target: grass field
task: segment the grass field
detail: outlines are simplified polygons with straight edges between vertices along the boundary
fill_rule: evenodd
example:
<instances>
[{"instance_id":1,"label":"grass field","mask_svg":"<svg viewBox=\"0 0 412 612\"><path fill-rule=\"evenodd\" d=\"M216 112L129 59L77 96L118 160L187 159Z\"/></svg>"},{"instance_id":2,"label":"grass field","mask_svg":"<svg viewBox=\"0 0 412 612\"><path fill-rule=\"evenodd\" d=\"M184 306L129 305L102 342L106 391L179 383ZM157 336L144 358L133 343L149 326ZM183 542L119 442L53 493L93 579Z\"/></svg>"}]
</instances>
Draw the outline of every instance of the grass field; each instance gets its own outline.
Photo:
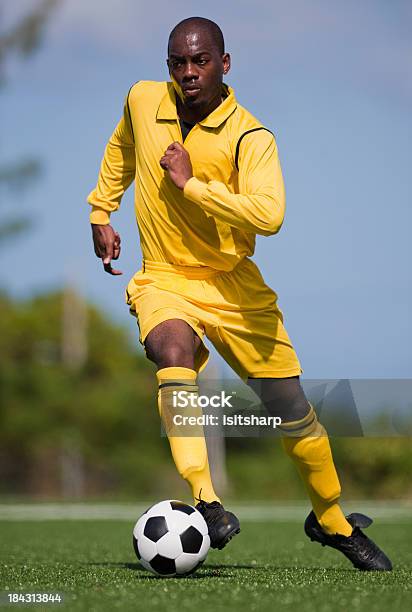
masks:
<instances>
[{"instance_id":1,"label":"grass field","mask_svg":"<svg viewBox=\"0 0 412 612\"><path fill-rule=\"evenodd\" d=\"M222 551L211 551L204 566L193 577L180 579L159 579L140 568L131 545L132 522L127 520L100 520L0 521L1 565L0 591L39 592L58 592L64 595L64 605L48 604L47 609L65 609L72 611L141 610L146 612L167 610L192 611L275 611L326 612L339 610L380 611L412 609L412 521L384 522L370 527L367 533L377 540L393 560L396 569L391 573L364 573L356 571L345 558L310 541L304 536L301 523L294 521L243 521L241 533ZM2 609L21 609L15 603ZM43 603L36 608L46 609Z\"/></svg>"}]
</instances>

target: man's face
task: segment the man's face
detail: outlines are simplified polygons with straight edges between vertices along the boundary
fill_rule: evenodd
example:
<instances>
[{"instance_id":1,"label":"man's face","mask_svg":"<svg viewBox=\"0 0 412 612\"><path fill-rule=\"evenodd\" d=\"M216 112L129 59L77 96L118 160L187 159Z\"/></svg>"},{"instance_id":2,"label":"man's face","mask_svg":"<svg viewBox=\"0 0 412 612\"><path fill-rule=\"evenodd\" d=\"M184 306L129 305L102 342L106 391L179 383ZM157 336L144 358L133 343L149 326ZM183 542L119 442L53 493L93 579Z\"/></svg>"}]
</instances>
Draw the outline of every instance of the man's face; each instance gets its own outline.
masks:
<instances>
[{"instance_id":1,"label":"man's face","mask_svg":"<svg viewBox=\"0 0 412 612\"><path fill-rule=\"evenodd\" d=\"M169 49L169 56L167 62L170 74L183 104L195 110L205 108L212 104L221 94L221 87L223 75L227 73L230 67L230 54L220 54L216 44L206 30L198 29L191 29L186 31L179 32L172 38Z\"/></svg>"}]
</instances>

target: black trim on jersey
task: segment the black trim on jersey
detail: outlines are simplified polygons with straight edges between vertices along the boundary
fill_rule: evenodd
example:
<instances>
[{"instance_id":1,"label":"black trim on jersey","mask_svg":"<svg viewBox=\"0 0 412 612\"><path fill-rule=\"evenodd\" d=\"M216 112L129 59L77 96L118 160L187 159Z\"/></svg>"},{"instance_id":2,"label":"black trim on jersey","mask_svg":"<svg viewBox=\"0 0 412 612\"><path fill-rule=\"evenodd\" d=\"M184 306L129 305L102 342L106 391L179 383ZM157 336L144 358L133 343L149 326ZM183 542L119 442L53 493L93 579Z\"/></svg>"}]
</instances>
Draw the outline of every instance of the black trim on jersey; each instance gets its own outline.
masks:
<instances>
[{"instance_id":1,"label":"black trim on jersey","mask_svg":"<svg viewBox=\"0 0 412 612\"><path fill-rule=\"evenodd\" d=\"M138 81L132 85L129 90L127 96L127 101L126 103L131 129L134 143L135 141L133 127L130 110L129 101L129 97L131 90L139 81Z\"/></svg>"},{"instance_id":2,"label":"black trim on jersey","mask_svg":"<svg viewBox=\"0 0 412 612\"><path fill-rule=\"evenodd\" d=\"M255 131L261 130L265 130L272 134L273 136L273 133L268 129L262 126L262 127L253 128L249 130L248 130L241 135L237 143L235 157L235 165L237 170L239 170L238 163L240 145L243 138L248 134Z\"/></svg>"}]
</instances>

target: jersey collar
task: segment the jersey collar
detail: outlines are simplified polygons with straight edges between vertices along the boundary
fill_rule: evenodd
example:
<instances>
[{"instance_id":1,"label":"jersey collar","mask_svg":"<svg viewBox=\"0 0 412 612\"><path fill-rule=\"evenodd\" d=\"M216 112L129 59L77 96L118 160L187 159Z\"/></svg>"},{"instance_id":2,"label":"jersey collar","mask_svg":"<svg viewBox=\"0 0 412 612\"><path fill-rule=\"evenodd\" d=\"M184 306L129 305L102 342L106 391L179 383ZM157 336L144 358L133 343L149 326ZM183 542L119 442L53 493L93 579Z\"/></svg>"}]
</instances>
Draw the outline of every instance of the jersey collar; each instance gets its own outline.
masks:
<instances>
[{"instance_id":1,"label":"jersey collar","mask_svg":"<svg viewBox=\"0 0 412 612\"><path fill-rule=\"evenodd\" d=\"M237 107L237 103L233 89L225 84L223 84L225 91L228 95L217 108L198 124L202 126L212 128L217 128L232 114ZM176 105L175 91L172 82L167 82L167 90L160 103L157 112L156 118L159 120L178 120Z\"/></svg>"}]
</instances>

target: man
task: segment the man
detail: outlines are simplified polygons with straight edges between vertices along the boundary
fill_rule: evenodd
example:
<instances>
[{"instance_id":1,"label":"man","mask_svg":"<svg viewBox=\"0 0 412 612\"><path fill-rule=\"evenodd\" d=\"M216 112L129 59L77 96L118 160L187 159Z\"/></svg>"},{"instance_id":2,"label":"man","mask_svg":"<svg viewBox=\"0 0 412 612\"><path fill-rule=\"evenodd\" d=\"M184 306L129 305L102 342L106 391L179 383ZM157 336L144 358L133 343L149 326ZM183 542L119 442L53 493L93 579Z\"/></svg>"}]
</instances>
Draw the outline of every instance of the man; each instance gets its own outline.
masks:
<instances>
[{"instance_id":1,"label":"man","mask_svg":"<svg viewBox=\"0 0 412 612\"><path fill-rule=\"evenodd\" d=\"M110 264L120 255L120 238L110 225L110 213L118 208L125 190L136 179L135 207L143 256L143 268L130 281L126 293L131 312L138 318L141 339L148 358L157 365L159 411L169 437L172 455L179 472L191 487L198 508L208 524L212 547L221 549L240 530L238 518L222 506L211 481L206 446L202 430L191 436L173 435L171 424L173 391L197 392L196 375L205 365L209 354L201 339L206 335L231 367L257 391L270 413L282 418L283 446L296 464L306 486L313 508L304 525L309 538L342 551L359 570L390 570L392 566L385 554L359 530L372 522L359 513L345 517L339 505L340 488L326 432L304 394L299 381L301 366L285 329L275 294L264 282L255 264L249 258L253 253L256 234L267 236L277 233L282 225L285 207L284 188L275 139L270 131L236 102L234 91L222 82L230 67L230 55L225 52L222 32L214 22L194 16L179 23L170 33L167 64L172 82L137 82L129 91L121 119L107 145L96 188L89 196L95 254L102 259L105 271L113 275L122 274Z\"/></svg>"}]
</instances>

